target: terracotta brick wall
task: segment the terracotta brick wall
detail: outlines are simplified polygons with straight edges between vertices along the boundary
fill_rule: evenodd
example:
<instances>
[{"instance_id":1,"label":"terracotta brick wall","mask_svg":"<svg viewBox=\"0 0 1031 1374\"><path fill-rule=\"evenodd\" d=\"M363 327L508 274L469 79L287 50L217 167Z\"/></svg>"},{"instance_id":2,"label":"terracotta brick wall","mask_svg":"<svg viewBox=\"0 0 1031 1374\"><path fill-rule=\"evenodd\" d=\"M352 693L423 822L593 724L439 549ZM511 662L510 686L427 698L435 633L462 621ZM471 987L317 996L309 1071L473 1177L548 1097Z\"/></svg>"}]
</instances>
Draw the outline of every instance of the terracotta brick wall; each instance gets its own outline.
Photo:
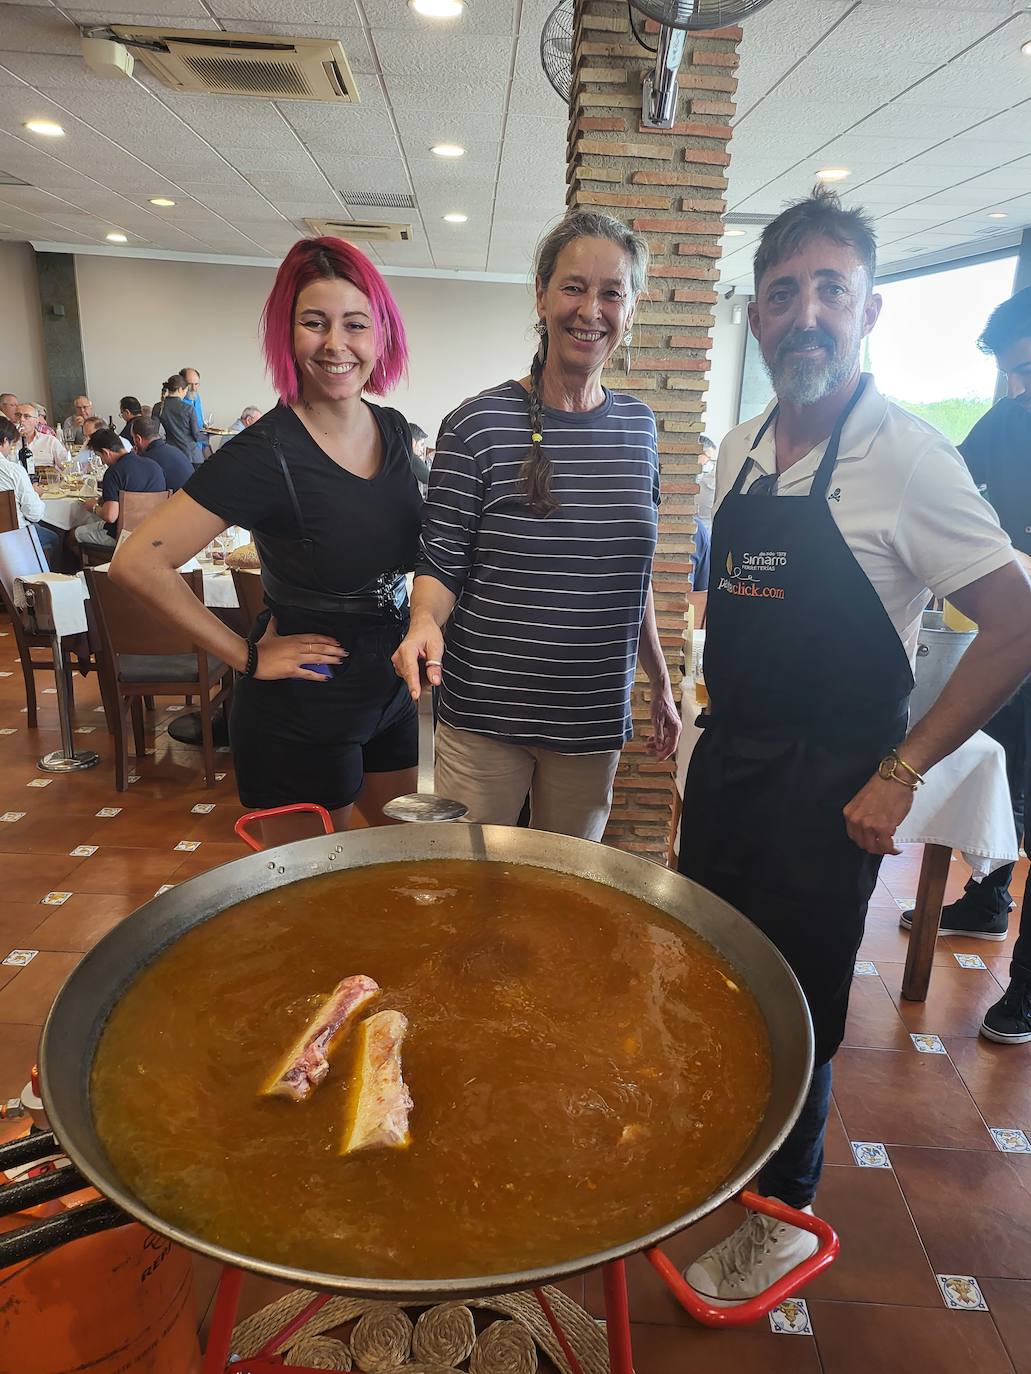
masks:
<instances>
[{"instance_id":1,"label":"terracotta brick wall","mask_svg":"<svg viewBox=\"0 0 1031 1374\"><path fill-rule=\"evenodd\" d=\"M662 498L653 586L660 634L678 698L700 448L698 444L707 378L729 151L739 28L689 34L679 82L677 121L671 130L648 130L640 123L641 81L654 59L637 45L629 28L626 4L615 0L577 0L572 92L567 159L567 204L600 209L625 221L647 238L653 254L648 293L635 318L632 371L607 374L603 381L612 388L639 394L654 410L658 428ZM668 848L673 796L673 766L654 762L644 750L649 724L647 683L640 676L632 697L636 737L627 747L621 763L606 841L663 862ZM653 43L658 27L639 16L638 29Z\"/></svg>"}]
</instances>

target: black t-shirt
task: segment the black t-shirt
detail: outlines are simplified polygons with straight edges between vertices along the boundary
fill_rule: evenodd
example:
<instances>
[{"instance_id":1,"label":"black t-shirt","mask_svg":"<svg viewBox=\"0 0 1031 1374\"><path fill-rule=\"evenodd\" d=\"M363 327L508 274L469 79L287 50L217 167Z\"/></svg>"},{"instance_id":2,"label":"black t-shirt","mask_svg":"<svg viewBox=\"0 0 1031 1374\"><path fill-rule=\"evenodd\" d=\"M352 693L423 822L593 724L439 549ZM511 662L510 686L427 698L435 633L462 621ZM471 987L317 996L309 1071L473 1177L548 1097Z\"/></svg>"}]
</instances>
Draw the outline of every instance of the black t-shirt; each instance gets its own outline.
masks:
<instances>
[{"instance_id":1,"label":"black t-shirt","mask_svg":"<svg viewBox=\"0 0 1031 1374\"><path fill-rule=\"evenodd\" d=\"M105 469L101 487L101 501L105 503L111 501L119 502L122 491L137 492L162 492L167 490L163 473L157 463L134 452L128 452ZM113 538L116 534L116 526L112 523L105 523L105 529Z\"/></svg>"},{"instance_id":2,"label":"black t-shirt","mask_svg":"<svg viewBox=\"0 0 1031 1374\"><path fill-rule=\"evenodd\" d=\"M1015 547L1025 554L1031 555L1031 410L1008 398L998 401L977 423L959 447L976 485L995 510L1002 526L1009 535Z\"/></svg>"},{"instance_id":3,"label":"black t-shirt","mask_svg":"<svg viewBox=\"0 0 1031 1374\"><path fill-rule=\"evenodd\" d=\"M280 405L228 441L195 472L184 490L192 499L227 522L273 538L298 540L301 536L283 474L269 438L275 427L303 515L306 536L313 541L315 569L321 588L343 593L360 590L382 573L414 567L420 531L421 497L411 466L407 423L398 413L367 402L383 438L384 459L379 471L372 479L359 478L337 464L318 445L290 407ZM333 634L333 616L274 605L282 634L321 629Z\"/></svg>"}]
</instances>

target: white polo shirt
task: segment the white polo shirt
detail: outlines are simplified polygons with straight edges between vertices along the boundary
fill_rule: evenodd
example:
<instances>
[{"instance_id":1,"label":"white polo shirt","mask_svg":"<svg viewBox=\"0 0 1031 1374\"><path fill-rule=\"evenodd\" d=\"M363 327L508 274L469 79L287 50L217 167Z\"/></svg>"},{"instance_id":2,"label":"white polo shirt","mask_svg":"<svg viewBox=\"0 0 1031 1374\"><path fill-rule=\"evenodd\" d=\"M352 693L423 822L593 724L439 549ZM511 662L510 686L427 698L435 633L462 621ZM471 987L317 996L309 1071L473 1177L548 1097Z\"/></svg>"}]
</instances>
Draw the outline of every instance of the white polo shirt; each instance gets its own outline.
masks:
<instances>
[{"instance_id":1,"label":"white polo shirt","mask_svg":"<svg viewBox=\"0 0 1031 1374\"><path fill-rule=\"evenodd\" d=\"M838 457L828 491L829 508L839 530L883 604L912 661L915 656L921 616L931 594L944 598L1012 561L1014 554L991 506L980 496L958 451L935 428L880 395L868 374L866 389L843 428ZM759 429L776 402L771 402L763 414L733 429L721 443L717 464L715 509L734 484ZM777 496L807 496L826 447L826 440L782 474L777 483ZM755 462L743 485L744 491L758 475L776 472L773 425L751 455Z\"/></svg>"},{"instance_id":2,"label":"white polo shirt","mask_svg":"<svg viewBox=\"0 0 1031 1374\"><path fill-rule=\"evenodd\" d=\"M23 527L28 522L36 523L44 519L45 505L40 496L34 491L29 478L21 464L0 456L0 490L14 490L18 513L19 527Z\"/></svg>"},{"instance_id":3,"label":"white polo shirt","mask_svg":"<svg viewBox=\"0 0 1031 1374\"><path fill-rule=\"evenodd\" d=\"M28 445L36 467L51 466L61 470L73 464L72 455L57 436L38 432ZM22 442L20 438L15 443L13 451L15 458Z\"/></svg>"}]
</instances>

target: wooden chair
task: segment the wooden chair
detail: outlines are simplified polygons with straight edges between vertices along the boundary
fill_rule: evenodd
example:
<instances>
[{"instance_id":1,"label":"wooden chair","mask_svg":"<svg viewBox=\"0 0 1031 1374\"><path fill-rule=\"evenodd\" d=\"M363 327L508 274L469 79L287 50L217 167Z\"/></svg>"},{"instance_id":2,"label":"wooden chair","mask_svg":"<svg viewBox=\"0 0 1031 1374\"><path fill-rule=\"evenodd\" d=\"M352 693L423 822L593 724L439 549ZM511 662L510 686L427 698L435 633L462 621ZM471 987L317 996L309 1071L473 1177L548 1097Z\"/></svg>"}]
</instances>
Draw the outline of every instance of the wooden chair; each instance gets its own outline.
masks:
<instances>
[{"instance_id":1,"label":"wooden chair","mask_svg":"<svg viewBox=\"0 0 1031 1374\"><path fill-rule=\"evenodd\" d=\"M249 631L260 614L267 609L262 581L259 572L244 569L232 568L231 571L239 605Z\"/></svg>"},{"instance_id":2,"label":"wooden chair","mask_svg":"<svg viewBox=\"0 0 1031 1374\"><path fill-rule=\"evenodd\" d=\"M28 727L35 729L38 724L35 673L55 671L49 636L27 632L14 605L14 582L19 577L50 571L35 531L30 524L23 528L0 533L0 599L11 620L25 685ZM70 702L73 702L73 648L76 637L66 637L63 646L65 657L64 667ZM100 672L96 657L91 651L86 672ZM101 676L101 694L108 716L109 729L113 723ZM33 657L42 651L46 657Z\"/></svg>"},{"instance_id":3,"label":"wooden chair","mask_svg":"<svg viewBox=\"0 0 1031 1374\"><path fill-rule=\"evenodd\" d=\"M185 690L199 697L205 777L207 787L215 786L215 756L211 724L215 711L232 697L233 669L194 644L188 635L151 613L131 592L117 584L107 573L88 568L85 575L101 638L100 664L116 714L116 789L123 792L128 788L129 722L131 717L136 757L145 755L143 704L146 697L183 695ZM199 601L203 601L203 579L200 570L182 576Z\"/></svg>"},{"instance_id":4,"label":"wooden chair","mask_svg":"<svg viewBox=\"0 0 1031 1374\"><path fill-rule=\"evenodd\" d=\"M0 532L9 532L19 529L19 515L16 496L14 490L0 490Z\"/></svg>"},{"instance_id":5,"label":"wooden chair","mask_svg":"<svg viewBox=\"0 0 1031 1374\"><path fill-rule=\"evenodd\" d=\"M131 531L138 527L150 513L168 499L170 492L150 493L124 491L119 494L119 512L116 524L116 536L125 531Z\"/></svg>"}]
</instances>

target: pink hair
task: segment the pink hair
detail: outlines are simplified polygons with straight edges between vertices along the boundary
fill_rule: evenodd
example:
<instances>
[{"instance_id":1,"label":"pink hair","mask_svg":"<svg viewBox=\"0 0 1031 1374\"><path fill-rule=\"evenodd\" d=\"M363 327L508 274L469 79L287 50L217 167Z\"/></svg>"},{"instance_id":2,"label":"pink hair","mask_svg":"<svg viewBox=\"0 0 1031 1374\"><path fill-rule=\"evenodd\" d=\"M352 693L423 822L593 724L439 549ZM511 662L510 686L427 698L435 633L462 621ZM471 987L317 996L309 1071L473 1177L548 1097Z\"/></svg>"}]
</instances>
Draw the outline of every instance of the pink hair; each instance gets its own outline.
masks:
<instances>
[{"instance_id":1,"label":"pink hair","mask_svg":"<svg viewBox=\"0 0 1031 1374\"><path fill-rule=\"evenodd\" d=\"M301 392L293 345L294 313L299 293L314 280L343 279L355 286L369 301L379 356L364 389L379 396L389 391L407 374L408 350L403 320L387 284L372 262L352 245L335 237L302 239L292 247L280 267L262 314L263 344L267 367L278 395L286 405L296 400Z\"/></svg>"}]
</instances>

